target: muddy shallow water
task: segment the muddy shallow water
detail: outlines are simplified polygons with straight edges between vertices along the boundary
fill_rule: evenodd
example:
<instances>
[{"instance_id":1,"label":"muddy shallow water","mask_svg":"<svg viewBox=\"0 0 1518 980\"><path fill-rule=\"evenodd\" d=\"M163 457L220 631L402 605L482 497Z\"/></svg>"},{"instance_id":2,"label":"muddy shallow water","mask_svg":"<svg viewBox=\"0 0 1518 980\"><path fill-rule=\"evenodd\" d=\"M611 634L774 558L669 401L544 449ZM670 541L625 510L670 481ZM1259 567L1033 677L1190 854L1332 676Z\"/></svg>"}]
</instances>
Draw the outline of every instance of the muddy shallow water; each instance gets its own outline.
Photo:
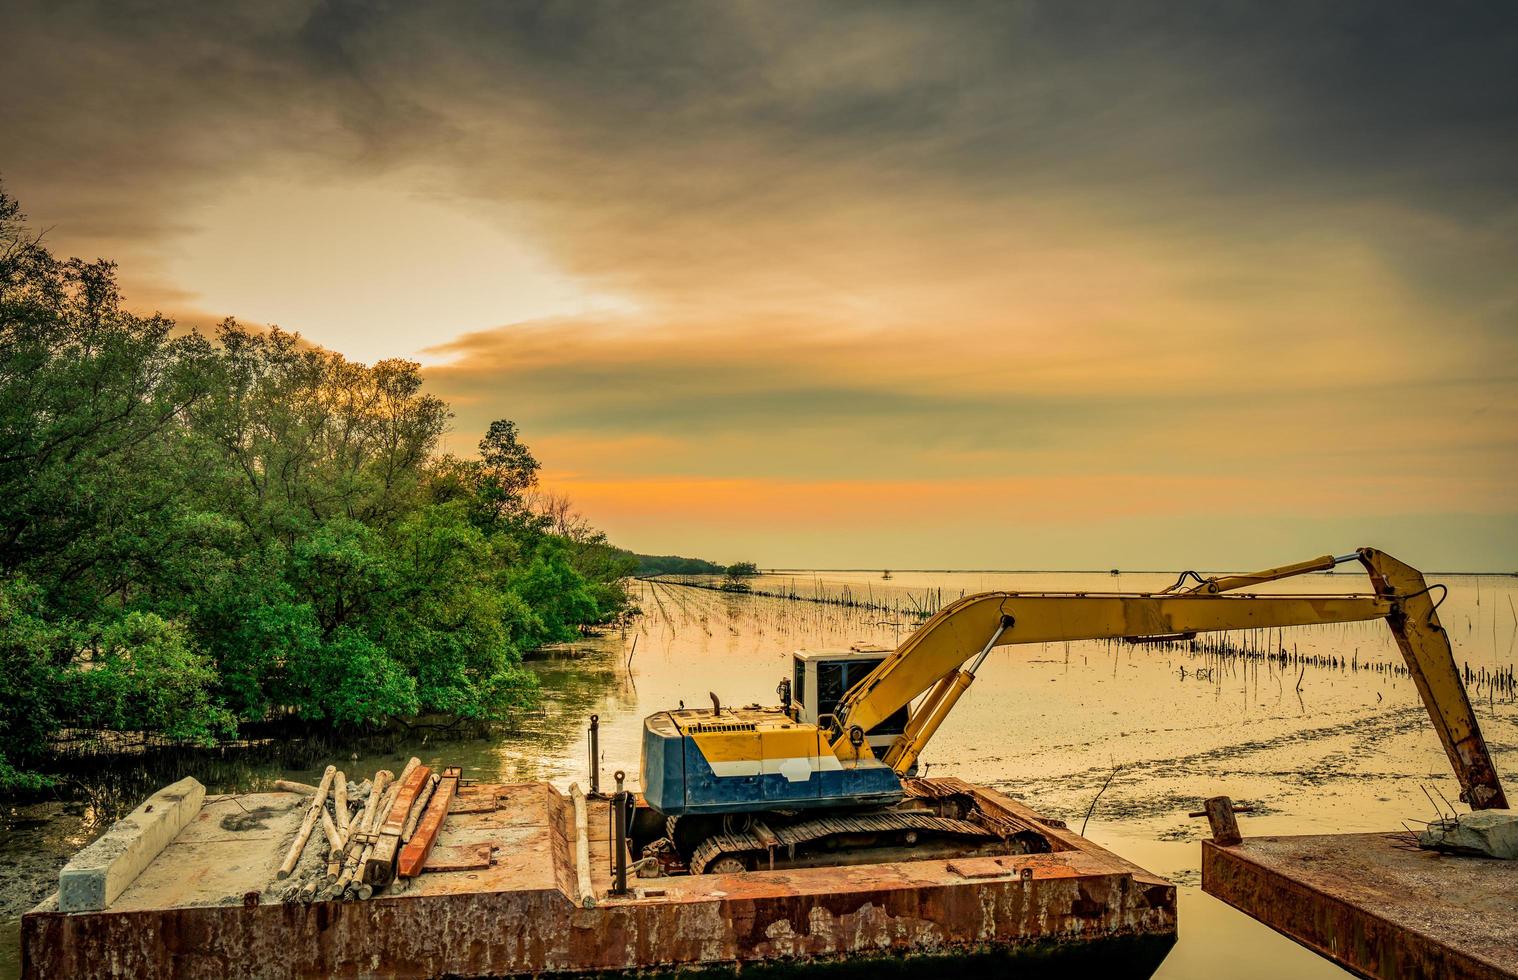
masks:
<instances>
[{"instance_id":1,"label":"muddy shallow water","mask_svg":"<svg viewBox=\"0 0 1518 980\"><path fill-rule=\"evenodd\" d=\"M921 758L929 774L958 776L995 787L1079 828L1091 809L1086 835L1180 885L1180 940L1156 975L1167 978L1344 976L1338 969L1200 892L1199 860L1205 822L1185 817L1203 796L1226 794L1257 807L1242 823L1245 835L1387 830L1433 817L1427 793L1455 800L1459 789L1408 677L1381 668L1402 662L1385 624L1371 623L1231 637L1236 643L1349 660L1343 667L1278 667L1240 658L1212 659L1177 650L1095 643L999 648ZM630 630L590 641L582 659L534 662L545 692L544 705L503 738L457 742L422 736L392 752L347 761L346 771L365 775L417 753L428 762L458 764L482 779L583 781L587 764L585 721L592 712L600 714L603 786L620 767L636 782L641 718L675 703L704 704L713 690L727 703L772 702L794 648L844 647L861 639L892 645L912 628L915 609L986 589L1138 591L1162 588L1174 575L1046 573L907 573L799 572L761 577L753 588L802 595L849 596L885 609L847 607L701 590L668 583L642 583L643 616ZM1518 638L1518 578L1442 575L1451 592L1439 611L1461 662L1480 672L1512 667ZM87 842L94 828L87 808L54 804L11 813L0 853L2 896L11 909L47 890L64 855ZM1518 704L1500 692L1479 686L1471 692L1500 771L1518 789ZM278 777L312 778L317 771L269 765L228 777L202 773L212 790L244 788ZM1304 577L1274 592L1364 592L1364 576L1343 572ZM14 920L0 941L0 978L17 974Z\"/></svg>"}]
</instances>

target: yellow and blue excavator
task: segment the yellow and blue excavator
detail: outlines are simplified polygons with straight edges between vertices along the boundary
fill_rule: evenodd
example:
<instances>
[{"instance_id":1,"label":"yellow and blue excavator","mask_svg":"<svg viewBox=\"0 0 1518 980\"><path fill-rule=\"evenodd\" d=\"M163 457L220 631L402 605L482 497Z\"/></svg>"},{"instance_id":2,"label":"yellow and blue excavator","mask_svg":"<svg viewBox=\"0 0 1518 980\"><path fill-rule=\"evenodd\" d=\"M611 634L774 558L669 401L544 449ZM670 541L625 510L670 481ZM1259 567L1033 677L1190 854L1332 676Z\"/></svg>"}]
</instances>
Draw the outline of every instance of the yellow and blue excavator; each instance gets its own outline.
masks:
<instances>
[{"instance_id":1,"label":"yellow and blue excavator","mask_svg":"<svg viewBox=\"0 0 1518 980\"><path fill-rule=\"evenodd\" d=\"M724 707L713 694L712 707L661 711L645 719L641 769L645 802L664 822L663 850L692 873L749 869L781 839L794 863L805 863L807 852L855 845L908 844L975 834L975 827L936 810L910 792L918 758L990 654L998 646L1107 639L1139 642L1188 639L1199 633L1385 620L1391 628L1409 671L1461 784L1461 798L1474 809L1505 808L1506 800L1436 610L1444 585L1428 585L1419 571L1375 549L1363 548L1349 555L1324 557L1250 574L1204 578L1187 571L1170 588L1154 593L987 592L958 599L929 619L893 651L797 652L792 675L780 682L778 707ZM1370 577L1370 593L1337 595L1255 594L1247 589L1311 572L1327 572L1346 562L1359 562Z\"/></svg>"}]
</instances>

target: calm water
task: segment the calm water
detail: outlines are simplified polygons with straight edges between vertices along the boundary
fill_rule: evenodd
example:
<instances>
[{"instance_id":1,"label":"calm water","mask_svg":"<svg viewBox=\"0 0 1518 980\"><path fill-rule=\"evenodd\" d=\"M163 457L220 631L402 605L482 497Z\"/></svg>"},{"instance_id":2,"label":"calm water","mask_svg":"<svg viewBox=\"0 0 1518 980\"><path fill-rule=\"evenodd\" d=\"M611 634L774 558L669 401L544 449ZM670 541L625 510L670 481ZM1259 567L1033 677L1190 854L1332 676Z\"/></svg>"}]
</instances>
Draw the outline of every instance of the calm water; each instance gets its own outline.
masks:
<instances>
[{"instance_id":1,"label":"calm water","mask_svg":"<svg viewBox=\"0 0 1518 980\"><path fill-rule=\"evenodd\" d=\"M1433 816L1423 790L1455 800L1459 789L1409 679L1365 667L1401 663L1385 624L1371 623L1233 638L1299 652L1352 658L1362 669L1293 668L1285 672L1250 662L1212 662L1178 651L1089 643L1000 648L921 758L930 775L952 774L1002 790L1078 828L1107 778L1086 835L1180 885L1180 940L1157 975L1170 978L1345 976L1329 964L1200 892L1199 842L1207 825L1185 817L1202 797L1224 794L1255 804L1257 813L1242 818L1246 834L1380 831ZM483 779L584 781L587 764L586 718L600 714L603 786L620 767L636 782L641 718L676 703L706 704L712 690L726 703L772 702L794 648L841 647L863 639L892 645L912 629L911 609L987 589L1152 591L1174 579L1160 574L991 573L867 573L809 572L761 577L755 589L852 597L887 607L887 612L705 591L667 583L641 583L644 617L624 633L597 638L584 659L535 663L545 690L544 704L509 737L460 743L420 737L397 752L347 762L347 772L368 773L418 753L428 762L460 764ZM1513 665L1518 635L1518 580L1510 576L1436 576L1451 588L1439 614L1455 643L1457 660L1488 671ZM12 825L0 860L24 850L64 853L89 839L87 816L54 809L29 826ZM1475 689L1471 692L1501 773L1518 773L1518 703ZM1364 576L1343 573L1302 578L1277 591L1363 592ZM210 788L246 788L282 774L310 779L316 771L264 768ZM16 973L13 922L0 949L0 977Z\"/></svg>"}]
</instances>

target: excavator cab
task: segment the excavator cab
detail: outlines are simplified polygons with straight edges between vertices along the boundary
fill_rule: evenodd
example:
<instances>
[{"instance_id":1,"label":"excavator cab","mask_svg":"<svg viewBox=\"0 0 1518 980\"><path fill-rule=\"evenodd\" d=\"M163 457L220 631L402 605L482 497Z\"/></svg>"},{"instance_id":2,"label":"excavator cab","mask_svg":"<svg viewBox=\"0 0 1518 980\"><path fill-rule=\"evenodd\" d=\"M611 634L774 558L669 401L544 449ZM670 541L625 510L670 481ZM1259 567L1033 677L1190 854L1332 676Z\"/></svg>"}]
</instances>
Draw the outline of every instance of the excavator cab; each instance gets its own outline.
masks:
<instances>
[{"instance_id":1,"label":"excavator cab","mask_svg":"<svg viewBox=\"0 0 1518 980\"><path fill-rule=\"evenodd\" d=\"M782 705L795 721L825 727L819 720L831 716L848 691L875 670L891 651L877 646L857 644L847 650L798 650L793 655L793 671L788 690L790 702ZM909 706L904 706L866 734L866 741L875 752L881 754L905 731L909 718ZM782 682L782 701L785 701L785 682Z\"/></svg>"}]
</instances>

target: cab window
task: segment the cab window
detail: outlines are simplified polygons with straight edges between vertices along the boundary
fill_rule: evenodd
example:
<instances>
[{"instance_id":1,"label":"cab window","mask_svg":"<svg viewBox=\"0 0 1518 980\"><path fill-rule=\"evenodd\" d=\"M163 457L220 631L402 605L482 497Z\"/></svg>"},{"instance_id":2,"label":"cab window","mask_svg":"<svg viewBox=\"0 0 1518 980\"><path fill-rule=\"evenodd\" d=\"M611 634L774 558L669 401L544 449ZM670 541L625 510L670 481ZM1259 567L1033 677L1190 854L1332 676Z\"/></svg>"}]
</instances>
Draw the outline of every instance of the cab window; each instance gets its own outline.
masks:
<instances>
[{"instance_id":1,"label":"cab window","mask_svg":"<svg viewBox=\"0 0 1518 980\"><path fill-rule=\"evenodd\" d=\"M819 716L832 713L847 690L845 674L846 663L838 662L818 662L817 667L817 711Z\"/></svg>"}]
</instances>

